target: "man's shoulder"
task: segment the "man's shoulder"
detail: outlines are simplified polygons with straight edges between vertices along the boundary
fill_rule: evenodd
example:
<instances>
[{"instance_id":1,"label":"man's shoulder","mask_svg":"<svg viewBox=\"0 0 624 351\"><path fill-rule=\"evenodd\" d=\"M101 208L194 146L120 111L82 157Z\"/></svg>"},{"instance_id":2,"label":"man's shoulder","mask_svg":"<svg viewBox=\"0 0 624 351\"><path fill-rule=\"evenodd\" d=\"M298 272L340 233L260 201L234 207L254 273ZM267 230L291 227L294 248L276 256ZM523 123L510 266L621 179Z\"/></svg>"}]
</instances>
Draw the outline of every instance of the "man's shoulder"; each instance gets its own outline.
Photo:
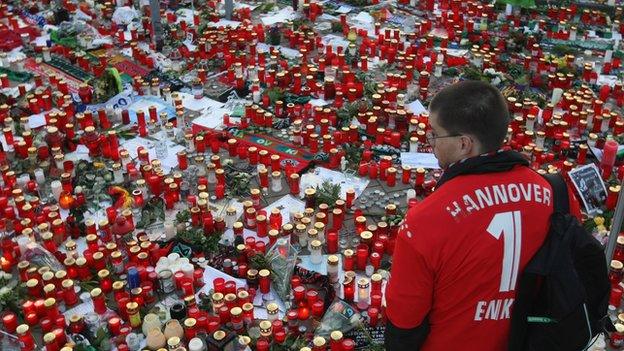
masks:
<instances>
[{"instance_id":1,"label":"man's shoulder","mask_svg":"<svg viewBox=\"0 0 624 351\"><path fill-rule=\"evenodd\" d=\"M470 200L478 200L473 195L482 191L494 187L497 191L502 186L506 186L510 184L525 184L532 183L544 187L551 188L547 180L536 172L527 167L515 167L514 169L504 172L464 175L456 177L450 180L423 200L416 206L410 210L410 218L417 220L421 223L431 223L437 219L448 218L443 216L448 214L448 205L457 202L462 202L465 200L464 195L468 195Z\"/></svg>"}]
</instances>

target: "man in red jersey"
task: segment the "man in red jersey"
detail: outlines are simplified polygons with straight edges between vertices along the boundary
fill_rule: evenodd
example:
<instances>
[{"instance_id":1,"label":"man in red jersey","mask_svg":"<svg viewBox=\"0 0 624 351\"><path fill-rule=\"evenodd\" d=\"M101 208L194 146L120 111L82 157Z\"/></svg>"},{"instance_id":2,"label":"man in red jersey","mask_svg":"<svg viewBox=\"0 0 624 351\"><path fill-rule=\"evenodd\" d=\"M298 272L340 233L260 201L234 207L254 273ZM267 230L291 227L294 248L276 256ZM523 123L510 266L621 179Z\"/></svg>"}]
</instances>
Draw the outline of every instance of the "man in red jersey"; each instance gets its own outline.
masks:
<instances>
[{"instance_id":1,"label":"man in red jersey","mask_svg":"<svg viewBox=\"0 0 624 351\"><path fill-rule=\"evenodd\" d=\"M519 153L501 150L510 119L505 100L496 88L481 81L464 81L443 89L430 103L429 131L427 138L444 172L435 192L409 211L398 232L389 283L386 292L387 315L386 350L446 350L450 347L459 347L463 350L498 351L506 349L517 280L524 267L542 244L548 231L550 216L553 210L553 193L548 181L528 167L528 161ZM580 218L580 208L570 190L571 213Z\"/></svg>"}]
</instances>

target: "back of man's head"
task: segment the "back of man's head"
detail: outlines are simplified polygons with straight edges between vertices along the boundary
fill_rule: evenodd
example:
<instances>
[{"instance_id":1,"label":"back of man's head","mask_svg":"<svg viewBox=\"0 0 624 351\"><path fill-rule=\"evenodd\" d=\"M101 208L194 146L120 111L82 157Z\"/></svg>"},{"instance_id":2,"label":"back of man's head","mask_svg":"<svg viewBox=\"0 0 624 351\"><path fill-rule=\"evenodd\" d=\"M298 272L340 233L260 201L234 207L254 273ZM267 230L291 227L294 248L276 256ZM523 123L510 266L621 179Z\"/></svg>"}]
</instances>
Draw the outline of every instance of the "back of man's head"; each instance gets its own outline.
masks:
<instances>
[{"instance_id":1,"label":"back of man's head","mask_svg":"<svg viewBox=\"0 0 624 351\"><path fill-rule=\"evenodd\" d=\"M436 113L440 125L447 131L454 134L468 134L474 136L479 142L483 153L497 150L502 146L510 120L510 116L505 99L496 87L481 81L463 81L445 88L434 97L429 106L430 113Z\"/></svg>"}]
</instances>

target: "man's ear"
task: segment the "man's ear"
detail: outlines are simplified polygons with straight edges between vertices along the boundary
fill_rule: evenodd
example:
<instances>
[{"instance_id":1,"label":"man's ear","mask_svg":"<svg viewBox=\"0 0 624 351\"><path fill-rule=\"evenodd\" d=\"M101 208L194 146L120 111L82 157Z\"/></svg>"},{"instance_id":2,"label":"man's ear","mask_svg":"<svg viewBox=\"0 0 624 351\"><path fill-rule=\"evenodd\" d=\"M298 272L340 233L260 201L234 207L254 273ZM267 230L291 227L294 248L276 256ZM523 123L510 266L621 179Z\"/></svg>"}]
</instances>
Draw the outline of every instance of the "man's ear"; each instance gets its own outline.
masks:
<instances>
[{"instance_id":1,"label":"man's ear","mask_svg":"<svg viewBox=\"0 0 624 351\"><path fill-rule=\"evenodd\" d=\"M479 144L475 142L475 138L469 135L461 135L460 138L461 142L462 152L466 155L477 153L478 155L480 146Z\"/></svg>"}]
</instances>

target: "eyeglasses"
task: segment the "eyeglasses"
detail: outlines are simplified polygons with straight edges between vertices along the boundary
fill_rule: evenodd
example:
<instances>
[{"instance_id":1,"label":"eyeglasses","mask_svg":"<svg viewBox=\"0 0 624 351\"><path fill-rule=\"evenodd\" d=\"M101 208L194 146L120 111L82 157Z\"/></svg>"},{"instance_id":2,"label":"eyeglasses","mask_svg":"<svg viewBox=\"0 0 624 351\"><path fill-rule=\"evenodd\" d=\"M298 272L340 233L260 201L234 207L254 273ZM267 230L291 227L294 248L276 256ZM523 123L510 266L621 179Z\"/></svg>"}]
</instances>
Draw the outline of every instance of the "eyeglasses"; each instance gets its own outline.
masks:
<instances>
[{"instance_id":1,"label":"eyeglasses","mask_svg":"<svg viewBox=\"0 0 624 351\"><path fill-rule=\"evenodd\" d=\"M436 136L432 131L428 131L426 134L426 138L428 142L431 146L434 146L435 144L436 139L446 138L462 136L462 134L452 134L440 136Z\"/></svg>"}]
</instances>

